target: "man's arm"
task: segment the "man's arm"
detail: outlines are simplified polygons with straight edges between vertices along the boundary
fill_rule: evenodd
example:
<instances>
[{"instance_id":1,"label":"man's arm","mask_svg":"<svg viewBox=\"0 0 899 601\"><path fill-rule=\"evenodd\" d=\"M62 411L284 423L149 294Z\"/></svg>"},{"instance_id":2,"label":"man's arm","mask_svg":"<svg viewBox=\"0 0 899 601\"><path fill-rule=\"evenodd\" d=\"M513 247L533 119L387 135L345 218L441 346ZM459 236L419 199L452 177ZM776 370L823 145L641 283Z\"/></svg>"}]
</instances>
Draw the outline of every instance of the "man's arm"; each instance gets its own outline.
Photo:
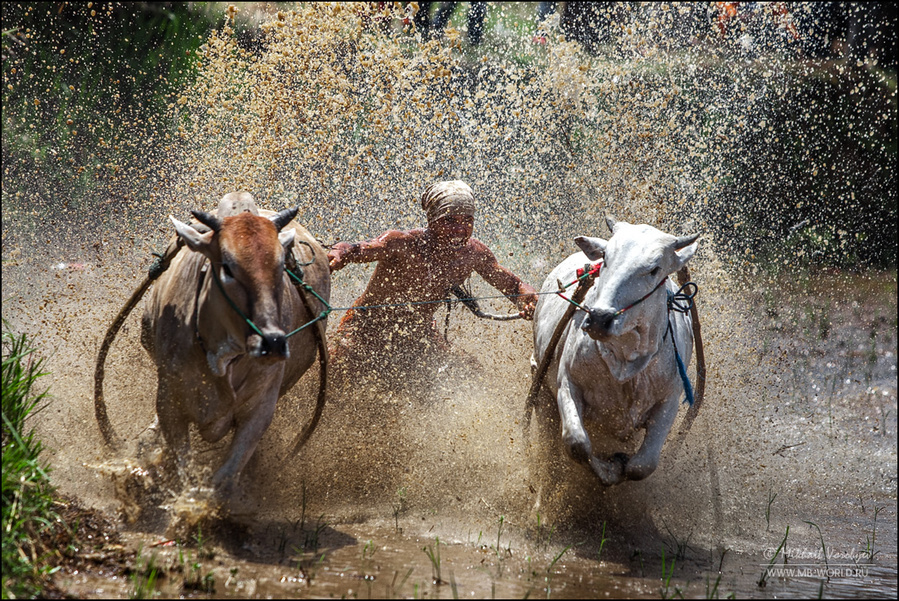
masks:
<instances>
[{"instance_id":1,"label":"man's arm","mask_svg":"<svg viewBox=\"0 0 899 601\"><path fill-rule=\"evenodd\" d=\"M488 283L509 297L519 310L521 316L526 319L532 319L537 299L536 290L509 270L498 263L495 256L486 245L477 240L473 240L477 257L475 269Z\"/></svg>"},{"instance_id":2,"label":"man's arm","mask_svg":"<svg viewBox=\"0 0 899 601\"><path fill-rule=\"evenodd\" d=\"M395 230L390 230L377 238L355 243L340 242L332 246L328 253L329 267L331 272L337 271L350 263L364 263L382 260L391 252L403 245L408 237L408 233Z\"/></svg>"}]
</instances>

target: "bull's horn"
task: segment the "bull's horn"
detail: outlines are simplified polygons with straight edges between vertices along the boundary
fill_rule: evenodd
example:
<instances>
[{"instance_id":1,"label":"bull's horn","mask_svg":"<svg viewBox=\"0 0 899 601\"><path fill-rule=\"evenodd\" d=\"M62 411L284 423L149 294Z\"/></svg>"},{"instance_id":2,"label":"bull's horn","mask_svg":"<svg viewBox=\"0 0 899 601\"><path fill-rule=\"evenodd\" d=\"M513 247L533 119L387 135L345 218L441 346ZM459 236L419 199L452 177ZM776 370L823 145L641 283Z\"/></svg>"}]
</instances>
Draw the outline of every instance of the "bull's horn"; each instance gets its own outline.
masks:
<instances>
[{"instance_id":1,"label":"bull's horn","mask_svg":"<svg viewBox=\"0 0 899 601\"><path fill-rule=\"evenodd\" d=\"M610 216L606 216L605 220L610 231L610 232L614 233L614 230L617 224L617 221L614 217Z\"/></svg>"},{"instance_id":2,"label":"bull's horn","mask_svg":"<svg viewBox=\"0 0 899 601\"><path fill-rule=\"evenodd\" d=\"M678 237L676 241L674 246L674 250L679 250L694 243L700 236L698 233L693 235L685 236Z\"/></svg>"},{"instance_id":3,"label":"bull's horn","mask_svg":"<svg viewBox=\"0 0 899 601\"><path fill-rule=\"evenodd\" d=\"M298 213L299 206L282 210L275 215L270 217L276 228L279 231L291 221L295 218Z\"/></svg>"},{"instance_id":4,"label":"bull's horn","mask_svg":"<svg viewBox=\"0 0 899 601\"><path fill-rule=\"evenodd\" d=\"M203 211L192 210L191 213L199 222L205 225L215 232L219 232L222 227L222 222L216 217Z\"/></svg>"}]
</instances>

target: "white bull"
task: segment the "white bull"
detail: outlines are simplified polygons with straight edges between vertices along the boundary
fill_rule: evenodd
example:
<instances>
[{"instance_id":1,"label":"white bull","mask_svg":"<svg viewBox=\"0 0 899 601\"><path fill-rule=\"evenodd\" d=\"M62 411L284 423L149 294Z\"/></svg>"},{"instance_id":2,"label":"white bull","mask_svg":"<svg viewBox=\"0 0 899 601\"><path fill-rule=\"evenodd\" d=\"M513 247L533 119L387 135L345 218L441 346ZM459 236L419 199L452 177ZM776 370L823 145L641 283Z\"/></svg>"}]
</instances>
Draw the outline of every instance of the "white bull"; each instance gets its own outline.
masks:
<instances>
[{"instance_id":1,"label":"white bull","mask_svg":"<svg viewBox=\"0 0 899 601\"><path fill-rule=\"evenodd\" d=\"M194 423L205 440L216 443L234 428L234 436L227 459L211 479L217 493L227 492L237 479L272 420L278 398L294 385L315 359L317 348L313 327L323 326L324 320L287 338L288 334L318 316L314 311L308 311L285 271L285 261L291 252L299 263L308 263L304 268L305 281L327 302L330 291L330 276L325 252L307 230L293 221L298 209L287 209L278 213L258 209L248 193L230 193L221 200L217 216L197 211L192 213L203 226L192 226L170 218L185 246L155 283L143 318L141 341L157 365L158 383L156 406L158 424L181 469L185 466L189 449L189 424Z\"/></svg>"},{"instance_id":2,"label":"white bull","mask_svg":"<svg viewBox=\"0 0 899 601\"><path fill-rule=\"evenodd\" d=\"M558 282L568 283L576 279L576 270L590 261L605 263L582 305L588 311L576 310L558 344L546 375L546 383L557 400L564 449L574 460L589 465L605 486L648 477L658 466L661 450L674 421L684 384L679 374L669 323L684 366L689 365L693 343L691 315L668 310L668 293L677 292L677 286L667 277L682 268L696 253L698 235L677 238L647 225L635 225L606 219L614 235L607 241L599 238L579 237L574 240L583 252L571 255L555 268L545 280L534 318L534 365L541 361L556 327L565 312L569 302L550 292L558 289ZM596 442L606 450L622 450L638 429L646 429L642 444L632 457L620 452L604 458L596 457L584 421L596 424Z\"/></svg>"}]
</instances>

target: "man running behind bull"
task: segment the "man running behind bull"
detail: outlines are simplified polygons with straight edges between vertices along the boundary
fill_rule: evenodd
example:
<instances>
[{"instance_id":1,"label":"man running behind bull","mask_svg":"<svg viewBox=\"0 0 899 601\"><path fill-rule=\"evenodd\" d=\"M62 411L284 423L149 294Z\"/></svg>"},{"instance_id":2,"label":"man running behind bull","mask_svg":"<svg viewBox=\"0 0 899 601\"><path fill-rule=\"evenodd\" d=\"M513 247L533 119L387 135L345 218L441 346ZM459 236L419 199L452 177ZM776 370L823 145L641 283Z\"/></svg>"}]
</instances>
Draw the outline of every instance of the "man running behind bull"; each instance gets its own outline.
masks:
<instances>
[{"instance_id":1,"label":"man running behind bull","mask_svg":"<svg viewBox=\"0 0 899 601\"><path fill-rule=\"evenodd\" d=\"M432 183L422 195L421 204L427 216L427 228L405 231L389 230L377 238L363 242L335 244L328 255L332 273L351 263L379 262L364 292L345 315L337 329L332 355L338 368L354 375L362 368L386 375L408 376L406 370L427 360L433 351L449 350L437 330L434 315L442 303L432 302L447 299L453 286L463 284L474 270L512 301L525 319L532 319L537 298L535 289L498 263L493 253L484 243L472 237L475 209L475 203L471 187L459 180ZM361 306L397 305L365 309Z\"/></svg>"}]
</instances>

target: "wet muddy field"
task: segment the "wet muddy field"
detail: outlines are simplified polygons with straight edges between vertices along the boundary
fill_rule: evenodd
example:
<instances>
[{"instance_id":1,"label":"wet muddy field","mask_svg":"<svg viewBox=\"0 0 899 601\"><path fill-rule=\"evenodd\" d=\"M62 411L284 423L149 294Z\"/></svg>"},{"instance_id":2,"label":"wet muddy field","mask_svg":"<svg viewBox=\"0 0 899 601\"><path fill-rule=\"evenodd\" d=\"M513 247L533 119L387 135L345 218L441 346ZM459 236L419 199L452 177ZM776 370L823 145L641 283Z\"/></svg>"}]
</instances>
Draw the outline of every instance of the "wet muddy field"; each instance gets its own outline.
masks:
<instances>
[{"instance_id":1,"label":"wet muddy field","mask_svg":"<svg viewBox=\"0 0 899 601\"><path fill-rule=\"evenodd\" d=\"M530 374L528 365L529 323L488 323L458 311L448 331L456 351L474 355L483 367L479 374L437 365L427 388L391 390L363 377L349 390L334 389L318 432L295 458L287 453L298 423L306 423L318 380L310 374L284 399L224 518L214 516L188 492L166 490L164 474L154 473L155 448L143 432L153 419L153 370L137 339L138 321L133 315L112 352L106 389L112 422L129 444L120 454L105 451L93 416L92 385L94 350L115 307L85 301L100 287L118 280L124 292L128 281L120 266L86 262L84 269L39 269L25 259L5 268L6 313L22 327L47 321L57 327L37 328L36 343L47 350L54 401L37 420L60 491L108 516L121 539L81 551L91 557L54 575L55 585L70 595L97 598L149 594L146 581L154 566L158 574L149 586L163 596L309 597L487 597L707 596L888 597L896 594L896 282L894 273L818 273L806 283L783 282L777 307L766 304L765 294L746 294L738 304L724 291L704 290L701 307L709 370L706 404L682 448L667 444L659 470L648 479L603 490L588 473L558 457L535 435L525 443L520 422ZM195 468L198 475L226 448L198 443ZM536 491L550 483L556 487L536 510Z\"/></svg>"},{"instance_id":2,"label":"wet muddy field","mask_svg":"<svg viewBox=\"0 0 899 601\"><path fill-rule=\"evenodd\" d=\"M157 122L134 124L110 110L75 116L42 164L30 154L5 167L3 194L3 317L45 356L52 402L33 419L56 483L88 539L60 544L67 560L52 578L57 594L88 598L167 597L289 598L294 597L611 597L896 598L897 589L897 271L831 268L866 240L839 228L787 219L769 226L774 251L747 243L752 212L822 204L822 199L780 195L788 179L755 166L801 162L809 171L852 175L850 168L811 144L830 132L792 134L768 124L774 103L789 103L804 82L833 80L843 65L813 63L789 54L779 42L749 52L743 43L705 45L676 26L693 5L633 10L622 4L607 15L627 26L600 52L588 52L548 20L545 44L533 42L532 5L493 3L483 45L475 48L452 26L441 40L418 37L387 4L304 3L293 10L265 8L251 37L235 33L233 9L191 58L196 72ZM249 190L266 210L299 205L298 221L326 244L372 238L386 229L424 226L417 199L428 182L461 178L473 187L478 204L474 235L489 245L501 263L538 288L552 268L575 250L574 235L608 237L605 215L682 234L702 233L697 257L691 261L708 367L705 403L683 444L667 443L658 470L645 480L606 489L561 453L557 433L523 432L524 405L531 379L532 323L481 321L459 306L435 314L453 350L408 382L384 381L379 373L360 373L332 385L321 422L305 447L291 455L291 443L311 415L319 379L313 369L279 402L274 420L224 508L211 507L200 485L221 461L231 437L213 445L194 439L189 482L175 487L152 428L157 374L139 340L141 305L126 321L107 360L105 394L111 422L126 444L106 449L94 417L94 366L106 329L172 234L168 214L187 221L190 209L210 210L227 191ZM373 273L370 265L354 265L333 274L331 305L348 308ZM861 116L839 107L824 107L866 135L890 120L879 105ZM783 138L795 139L803 159L753 155ZM771 191L736 206L740 183L770 176ZM881 70L860 61L857 89L887 86ZM854 188L826 202L850 216L863 208ZM115 134L84 150L77 134L100 124ZM4 120L4 143L31 139L17 120ZM470 281L475 297L497 294L477 276ZM487 311L507 313L509 303L485 299ZM794 107L814 122L817 104ZM329 335L343 314L336 310L328 320ZM55 180L37 164L60 171Z\"/></svg>"}]
</instances>

